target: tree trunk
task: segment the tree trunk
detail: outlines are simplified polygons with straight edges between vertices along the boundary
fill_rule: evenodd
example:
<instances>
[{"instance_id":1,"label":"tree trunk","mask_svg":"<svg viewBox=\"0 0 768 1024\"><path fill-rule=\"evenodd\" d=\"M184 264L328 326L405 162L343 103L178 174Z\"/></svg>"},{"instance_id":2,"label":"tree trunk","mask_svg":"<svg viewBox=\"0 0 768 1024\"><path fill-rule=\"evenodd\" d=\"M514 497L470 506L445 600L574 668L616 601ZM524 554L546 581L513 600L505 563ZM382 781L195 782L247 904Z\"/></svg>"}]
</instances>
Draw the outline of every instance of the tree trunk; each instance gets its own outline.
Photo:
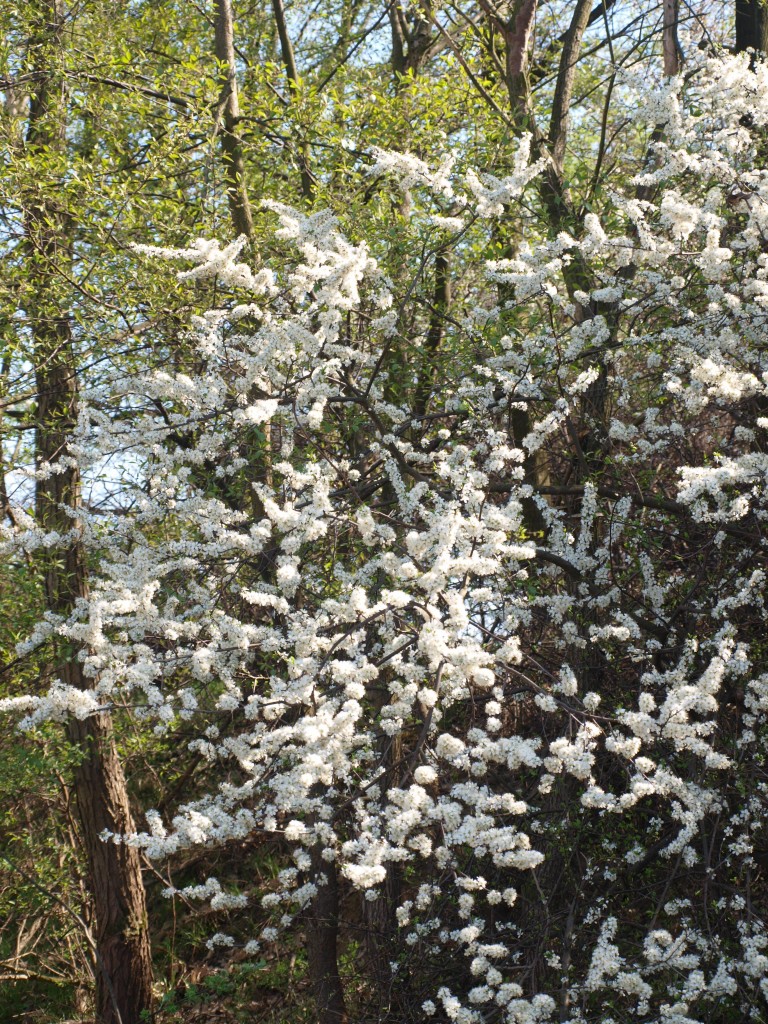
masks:
<instances>
[{"instance_id":1,"label":"tree trunk","mask_svg":"<svg viewBox=\"0 0 768 1024\"><path fill-rule=\"evenodd\" d=\"M124 844L105 843L99 837L104 830L120 833L135 832L122 767L117 755L109 714L100 714L83 721L71 720L68 731L69 737L86 755L75 771L75 788L88 865L89 881L94 898L97 968L97 1020L102 1024L140 1024L143 1014L152 1008L152 965L145 897L138 851ZM77 685L63 673L63 681ZM69 664L73 668L79 676L79 665Z\"/></svg>"},{"instance_id":2,"label":"tree trunk","mask_svg":"<svg viewBox=\"0 0 768 1024\"><path fill-rule=\"evenodd\" d=\"M735 52L739 53L749 49L761 51L763 55L768 54L768 18L763 0L735 0ZM763 129L756 129L752 115L747 112L742 119L742 124L753 131L757 146L758 165L763 167L768 156L768 133ZM750 66L754 66L754 57L750 62Z\"/></svg>"},{"instance_id":3,"label":"tree trunk","mask_svg":"<svg viewBox=\"0 0 768 1024\"><path fill-rule=\"evenodd\" d=\"M735 0L735 49L737 53L750 49L768 51L768 20L765 16L764 4L760 0Z\"/></svg>"},{"instance_id":4,"label":"tree trunk","mask_svg":"<svg viewBox=\"0 0 768 1024\"><path fill-rule=\"evenodd\" d=\"M77 366L62 271L71 261L71 224L49 187L43 186L25 202L25 240L31 295L28 311L33 328L37 394L35 450L37 472L36 510L39 527L67 538L60 547L43 556L47 607L54 613L68 618L79 601L88 597L87 563L75 515L81 503L79 469L66 463L66 438L76 425L78 408ZM73 776L94 913L97 969L97 1018L100 1024L139 1024L140 1017L152 1007L152 970L145 901L138 850L106 843L99 838L104 829L117 833L134 832L124 775L118 759L109 716L105 712L82 721L71 720L68 730L70 740L78 746L81 760ZM61 154L65 143L66 108L64 78L57 66L61 59L65 14L62 0L49 0L38 6L37 36L34 40L36 92L31 101L26 144L30 155ZM63 643L56 651L55 669L64 684L85 690L89 687L75 649Z\"/></svg>"},{"instance_id":5,"label":"tree trunk","mask_svg":"<svg viewBox=\"0 0 768 1024\"><path fill-rule=\"evenodd\" d=\"M346 1011L343 987L338 967L339 892L336 864L327 862L322 857L322 847L316 844L311 853L313 879L318 887L307 914L307 949L309 973L316 1007L316 1024L346 1024L348 1019Z\"/></svg>"},{"instance_id":6,"label":"tree trunk","mask_svg":"<svg viewBox=\"0 0 768 1024\"><path fill-rule=\"evenodd\" d=\"M288 82L291 98L295 98L300 88L300 78L291 39L289 35L283 0L272 0L273 10L280 43L281 54ZM311 170L311 159L309 145L305 138L297 140L297 151L301 180L302 195L310 202L314 199L316 188L315 180Z\"/></svg>"},{"instance_id":7,"label":"tree trunk","mask_svg":"<svg viewBox=\"0 0 768 1024\"><path fill-rule=\"evenodd\" d=\"M664 75L672 77L679 74L682 66L682 53L678 37L679 11L679 0L664 0L663 47Z\"/></svg>"},{"instance_id":8,"label":"tree trunk","mask_svg":"<svg viewBox=\"0 0 768 1024\"><path fill-rule=\"evenodd\" d=\"M217 0L217 14L215 32L215 52L218 61L226 65L226 71L219 114L223 119L222 152L232 226L236 236L245 235L252 244L254 236L253 222L246 181L246 168L242 140L238 130L239 112L238 87L236 74L233 9L231 0ZM263 448L263 470L260 481L272 485L272 427L269 421L259 427L265 439L262 447L255 439L259 431L252 430L247 447ZM255 491L249 486L249 497L259 515L263 515L263 508ZM251 484L259 477L257 471Z\"/></svg>"},{"instance_id":9,"label":"tree trunk","mask_svg":"<svg viewBox=\"0 0 768 1024\"><path fill-rule=\"evenodd\" d=\"M242 141L238 131L238 123L240 118L233 32L233 16L231 0L217 0L217 12L215 34L216 57L225 67L225 71L220 108L220 116L223 126L221 140L231 218L237 235L246 235L250 241L253 236L253 223L246 185Z\"/></svg>"}]
</instances>

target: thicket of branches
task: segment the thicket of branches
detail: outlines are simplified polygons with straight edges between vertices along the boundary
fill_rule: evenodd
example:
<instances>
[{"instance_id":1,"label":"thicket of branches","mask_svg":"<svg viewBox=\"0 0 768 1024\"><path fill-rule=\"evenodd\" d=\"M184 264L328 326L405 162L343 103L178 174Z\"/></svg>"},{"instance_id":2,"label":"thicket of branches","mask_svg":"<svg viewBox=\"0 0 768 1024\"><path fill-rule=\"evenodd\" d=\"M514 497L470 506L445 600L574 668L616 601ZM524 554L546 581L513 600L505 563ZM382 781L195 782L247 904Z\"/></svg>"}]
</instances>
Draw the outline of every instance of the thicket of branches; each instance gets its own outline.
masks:
<instances>
[{"instance_id":1,"label":"thicket of branches","mask_svg":"<svg viewBox=\"0 0 768 1024\"><path fill-rule=\"evenodd\" d=\"M376 2L149 4L36 0L1 11L3 108L0 549L0 1016L18 1020L420 1022L731 1024L767 1016L766 845L768 670L765 636L768 389L768 73L762 5L629 0L395 5Z\"/></svg>"}]
</instances>

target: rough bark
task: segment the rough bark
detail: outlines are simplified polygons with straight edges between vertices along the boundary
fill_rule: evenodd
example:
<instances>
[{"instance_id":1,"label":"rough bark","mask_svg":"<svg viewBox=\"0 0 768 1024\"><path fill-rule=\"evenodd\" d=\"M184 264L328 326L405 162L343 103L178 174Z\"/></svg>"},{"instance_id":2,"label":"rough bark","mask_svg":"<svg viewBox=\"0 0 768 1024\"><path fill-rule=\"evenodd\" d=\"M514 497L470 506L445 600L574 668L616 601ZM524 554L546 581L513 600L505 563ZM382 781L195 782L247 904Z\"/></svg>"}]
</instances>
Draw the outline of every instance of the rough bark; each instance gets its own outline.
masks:
<instances>
[{"instance_id":1,"label":"rough bark","mask_svg":"<svg viewBox=\"0 0 768 1024\"><path fill-rule=\"evenodd\" d=\"M735 52L742 52L748 49L761 50L768 53L768 19L766 15L764 4L759 0L735 0Z\"/></svg>"},{"instance_id":2,"label":"rough bark","mask_svg":"<svg viewBox=\"0 0 768 1024\"><path fill-rule=\"evenodd\" d=\"M536 0L522 0L516 4L509 26L507 41L507 76L512 80L523 74L526 69L537 4Z\"/></svg>"},{"instance_id":3,"label":"rough bark","mask_svg":"<svg viewBox=\"0 0 768 1024\"><path fill-rule=\"evenodd\" d=\"M663 49L664 74L671 77L679 74L682 66L682 52L678 38L679 0L664 0Z\"/></svg>"},{"instance_id":4,"label":"rough bark","mask_svg":"<svg viewBox=\"0 0 768 1024\"><path fill-rule=\"evenodd\" d=\"M538 0L514 0L508 19L502 19L497 9L490 0L479 0L480 5L492 24L499 32L504 41L506 52L504 75L511 109L513 123L519 131L534 131L535 127L530 102L529 57Z\"/></svg>"},{"instance_id":5,"label":"rough bark","mask_svg":"<svg viewBox=\"0 0 768 1024\"><path fill-rule=\"evenodd\" d=\"M223 69L222 97L220 103L221 132L220 137L227 187L227 193L232 221L237 235L246 235L250 240L253 235L253 224L245 177L245 168L242 140L238 130L240 116L233 35L233 16L231 0L217 0L217 9L215 31L215 41L216 57Z\"/></svg>"},{"instance_id":6,"label":"rough bark","mask_svg":"<svg viewBox=\"0 0 768 1024\"><path fill-rule=\"evenodd\" d=\"M399 5L390 1L387 8L391 29L391 48L390 61L396 79L404 74L406 50L405 31L404 19Z\"/></svg>"},{"instance_id":7,"label":"rough bark","mask_svg":"<svg viewBox=\"0 0 768 1024\"><path fill-rule=\"evenodd\" d=\"M338 966L339 901L338 880L335 864L325 861L322 856L322 846L316 845L312 851L312 873L316 882L325 880L323 884L318 884L317 890L307 914L306 931L309 974L314 996L318 1024L346 1024L348 1018L345 1003L344 992Z\"/></svg>"},{"instance_id":8,"label":"rough bark","mask_svg":"<svg viewBox=\"0 0 768 1024\"><path fill-rule=\"evenodd\" d=\"M390 62L395 75L395 87L397 91L407 77L416 77L420 72L422 67L433 53L444 45L432 32L433 14L431 0L422 0L411 9L411 24L401 3L391 3L388 8L392 41Z\"/></svg>"},{"instance_id":9,"label":"rough bark","mask_svg":"<svg viewBox=\"0 0 768 1024\"><path fill-rule=\"evenodd\" d=\"M26 255L32 296L28 310L33 329L37 395L35 455L38 470L55 465L56 471L37 480L36 515L41 528L70 537L63 548L46 556L43 564L47 605L52 613L68 617L79 600L88 598L87 564L76 515L81 500L78 467L66 464L66 438L76 424L78 407L78 376L70 319L59 284L59 271L68 264L72 243L72 223L54 197L42 191L25 199ZM117 833L134 831L124 775L117 754L109 716L105 712L68 726L69 738L79 749L81 759L74 773L74 786L94 914L97 969L97 1018L100 1024L139 1024L140 1017L152 1007L152 970L145 901L138 851L129 847L104 843L99 837L104 829ZM31 155L60 152L65 142L66 102L64 79L55 67L61 56L65 11L61 0L38 4L36 90L31 100L26 144ZM89 688L75 649L59 644L55 668L63 683L81 689Z\"/></svg>"},{"instance_id":10,"label":"rough bark","mask_svg":"<svg viewBox=\"0 0 768 1024\"><path fill-rule=\"evenodd\" d=\"M116 750L110 717L105 713L82 721L73 720L68 728L69 739L84 752L84 757L74 773L79 815L89 870L89 883L94 896L96 954L98 973L96 1011L99 1024L140 1024L144 1011L150 1011L153 1003L151 951L140 860L136 850L124 844L105 843L98 836L105 830L126 834L135 831L122 769ZM80 682L74 672L63 680L74 686Z\"/></svg>"}]
</instances>

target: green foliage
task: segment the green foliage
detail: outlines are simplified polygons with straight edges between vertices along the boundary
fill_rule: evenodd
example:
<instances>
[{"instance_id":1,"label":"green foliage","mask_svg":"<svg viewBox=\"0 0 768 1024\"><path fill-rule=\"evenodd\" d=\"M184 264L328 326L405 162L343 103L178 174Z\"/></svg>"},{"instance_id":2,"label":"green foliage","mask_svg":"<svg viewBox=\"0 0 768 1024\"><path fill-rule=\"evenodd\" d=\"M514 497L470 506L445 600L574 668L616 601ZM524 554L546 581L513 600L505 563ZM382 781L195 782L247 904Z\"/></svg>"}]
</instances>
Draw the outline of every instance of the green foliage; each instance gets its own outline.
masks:
<instances>
[{"instance_id":1,"label":"green foliage","mask_svg":"<svg viewBox=\"0 0 768 1024\"><path fill-rule=\"evenodd\" d=\"M39 0L23 0L0 11L0 73L6 102L0 111L1 306L10 312L0 322L0 473L8 483L0 498L0 514L8 520L13 502L33 514L36 496L20 472L32 465L38 410L32 335L41 265L52 272L51 296L72 324L73 358L83 386L94 387L108 374L138 375L147 359L193 376L198 368L186 335L191 316L216 304L216 288L182 289L172 270L137 258L132 245L184 245L197 236L231 238L218 116L223 70L213 56L215 3L98 0L69 6L62 47L41 49ZM506 53L480 13L451 7L450 36L419 68L393 74L389 13L369 0L299 1L288 12L301 77L289 85L271 4L237 4L235 30L246 185L254 210L253 259L271 235L274 217L258 207L262 197L335 212L350 239L368 238L398 301L416 289L424 301L412 304L390 354L388 400L412 403L419 382L434 368L449 368L456 383L470 364L497 356L504 345L550 329L547 310L503 308L495 326L465 324L467 294L484 292L489 307L508 298L485 283L482 263L512 254L523 223L533 240L553 233L540 199L531 200L497 229L474 223L452 253L452 295L435 352L425 346L434 317L435 258L446 241L441 230L412 213L407 195L366 175L372 147L407 150L434 164L450 149L460 166L502 175L510 168L514 128L503 71ZM91 907L71 783L77 756L56 725L23 737L0 731L0 962L0 1020L10 1020L41 1006L48 1022L73 1014L79 992L93 986L93 957L74 916L90 921ZM146 875L159 990L158 1023L197 1020L191 1012L225 1005L234 1018L285 1024L314 1020L300 921L277 959L213 966L204 944L212 921L161 895L164 883L195 884L214 872L227 885L239 878L270 879L284 866L283 850L241 847L197 862L162 865L169 879ZM627 180L642 166L645 144L639 125L627 122L628 96L620 87L616 69L659 44L653 33L617 31L608 60L597 24L575 81L577 131L570 136L563 176L577 212L603 212L617 166ZM184 727L158 738L134 712L115 708L114 727L136 809L161 805L165 813L199 793L204 766ZM0 568L0 697L44 692L53 679L51 643L21 657L15 650L45 613L45 583L39 562L32 557ZM226 476L203 464L209 494L236 511L254 501L252 484L269 472L272 440L257 427L242 438L243 469ZM540 7L532 72L534 109L547 127L569 5ZM29 100L42 64L61 86L66 120L59 145L29 145ZM363 1019L367 999L366 949L352 930L342 936L341 972ZM586 813L543 825L566 873L569 842L589 849L595 816ZM651 547L665 550L671 579L686 556L658 515L648 530L627 535L625 543L639 554ZM85 501L106 513L119 508L119 477L134 470L129 460L84 482ZM30 212L49 203L48 228L59 232L53 253L40 252L30 237ZM613 839L623 851L649 826L640 812L623 820ZM334 559L322 553L314 577L327 597L335 595ZM365 438L352 414L343 423L344 445L363 458ZM246 942L268 919L261 921L227 918L227 927ZM641 870L642 885L660 888L662 872L652 863ZM314 183L312 198L303 191L301 170L306 156ZM17 958L18 941L36 920L43 924ZM605 104L611 99L611 123L622 127L605 139ZM5 965L15 962L19 980L3 984ZM635 482L642 491L653 485L650 468ZM679 579L680 603L696 583ZM557 468L567 467L571 454L565 441ZM130 417L131 410L103 409L108 415ZM434 974L447 977L452 966L436 965ZM536 915L536 893L524 893ZM535 583L525 584L533 604ZM177 410L157 408L164 419ZM340 532L338 546L353 543ZM418 882L405 874L406 890ZM541 536L532 523L525 535Z\"/></svg>"}]
</instances>

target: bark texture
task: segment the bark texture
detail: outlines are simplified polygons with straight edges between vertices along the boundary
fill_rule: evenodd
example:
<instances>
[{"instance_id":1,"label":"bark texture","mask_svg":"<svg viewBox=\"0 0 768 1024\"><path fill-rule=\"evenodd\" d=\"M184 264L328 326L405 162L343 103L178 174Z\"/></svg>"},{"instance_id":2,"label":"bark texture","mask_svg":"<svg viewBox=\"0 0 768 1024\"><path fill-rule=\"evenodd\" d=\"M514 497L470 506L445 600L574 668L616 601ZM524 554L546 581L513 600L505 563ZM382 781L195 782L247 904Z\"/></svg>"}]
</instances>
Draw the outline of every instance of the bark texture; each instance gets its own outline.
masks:
<instances>
[{"instance_id":1,"label":"bark texture","mask_svg":"<svg viewBox=\"0 0 768 1024\"><path fill-rule=\"evenodd\" d=\"M344 992L338 966L339 896L338 879L335 864L327 862L322 858L322 846L316 845L312 852L312 873L316 882L325 879L325 884L319 884L308 912L306 925L309 974L315 1001L318 1024L347 1024L348 1018L345 1003Z\"/></svg>"},{"instance_id":2,"label":"bark texture","mask_svg":"<svg viewBox=\"0 0 768 1024\"><path fill-rule=\"evenodd\" d=\"M664 74L671 77L679 74L682 66L682 53L678 37L679 5L679 0L664 0L663 50Z\"/></svg>"},{"instance_id":3,"label":"bark texture","mask_svg":"<svg viewBox=\"0 0 768 1024\"><path fill-rule=\"evenodd\" d=\"M431 0L421 0L406 13L405 6L398 3L391 3L388 9L392 42L390 62L395 75L395 90L399 91L404 79L416 77L435 50L443 45L432 33L433 12Z\"/></svg>"},{"instance_id":4,"label":"bark texture","mask_svg":"<svg viewBox=\"0 0 768 1024\"><path fill-rule=\"evenodd\" d=\"M77 422L78 402L77 360L61 273L69 265L72 246L72 223L53 195L41 192L25 197L25 240L31 290L28 310L33 329L37 395L35 456L38 470L56 469L38 481L36 496L37 521L43 529L70 536L64 548L44 556L45 591L49 611L67 617L79 601L88 597L87 565L76 514L81 503L79 469L66 463L66 438ZM68 728L69 739L78 746L81 759L73 778L94 914L97 970L97 1018L100 1024L139 1024L142 1014L152 1008L152 971L144 892L138 852L133 848L105 843L98 837L105 829L115 833L134 832L125 779L117 754L109 716L105 712L82 721L72 720ZM65 16L62 0L39 3L38 37L33 40L36 57L36 93L32 96L26 144L31 154L61 153L65 144L66 100L64 77L60 72ZM81 689L89 688L75 648L61 644L56 651L56 672L64 684Z\"/></svg>"},{"instance_id":5,"label":"bark texture","mask_svg":"<svg viewBox=\"0 0 768 1024\"><path fill-rule=\"evenodd\" d=\"M242 141L238 129L240 117L234 43L233 14L231 0L217 0L217 10L215 30L215 46L217 59L224 68L224 77L219 107L221 130L220 135L231 218L237 235L246 235L250 241L253 235L253 220L245 180L245 166Z\"/></svg>"},{"instance_id":6,"label":"bark texture","mask_svg":"<svg viewBox=\"0 0 768 1024\"><path fill-rule=\"evenodd\" d=\"M764 5L760 0L735 0L735 46L736 52L742 52L749 49L768 51L768 22Z\"/></svg>"}]
</instances>

